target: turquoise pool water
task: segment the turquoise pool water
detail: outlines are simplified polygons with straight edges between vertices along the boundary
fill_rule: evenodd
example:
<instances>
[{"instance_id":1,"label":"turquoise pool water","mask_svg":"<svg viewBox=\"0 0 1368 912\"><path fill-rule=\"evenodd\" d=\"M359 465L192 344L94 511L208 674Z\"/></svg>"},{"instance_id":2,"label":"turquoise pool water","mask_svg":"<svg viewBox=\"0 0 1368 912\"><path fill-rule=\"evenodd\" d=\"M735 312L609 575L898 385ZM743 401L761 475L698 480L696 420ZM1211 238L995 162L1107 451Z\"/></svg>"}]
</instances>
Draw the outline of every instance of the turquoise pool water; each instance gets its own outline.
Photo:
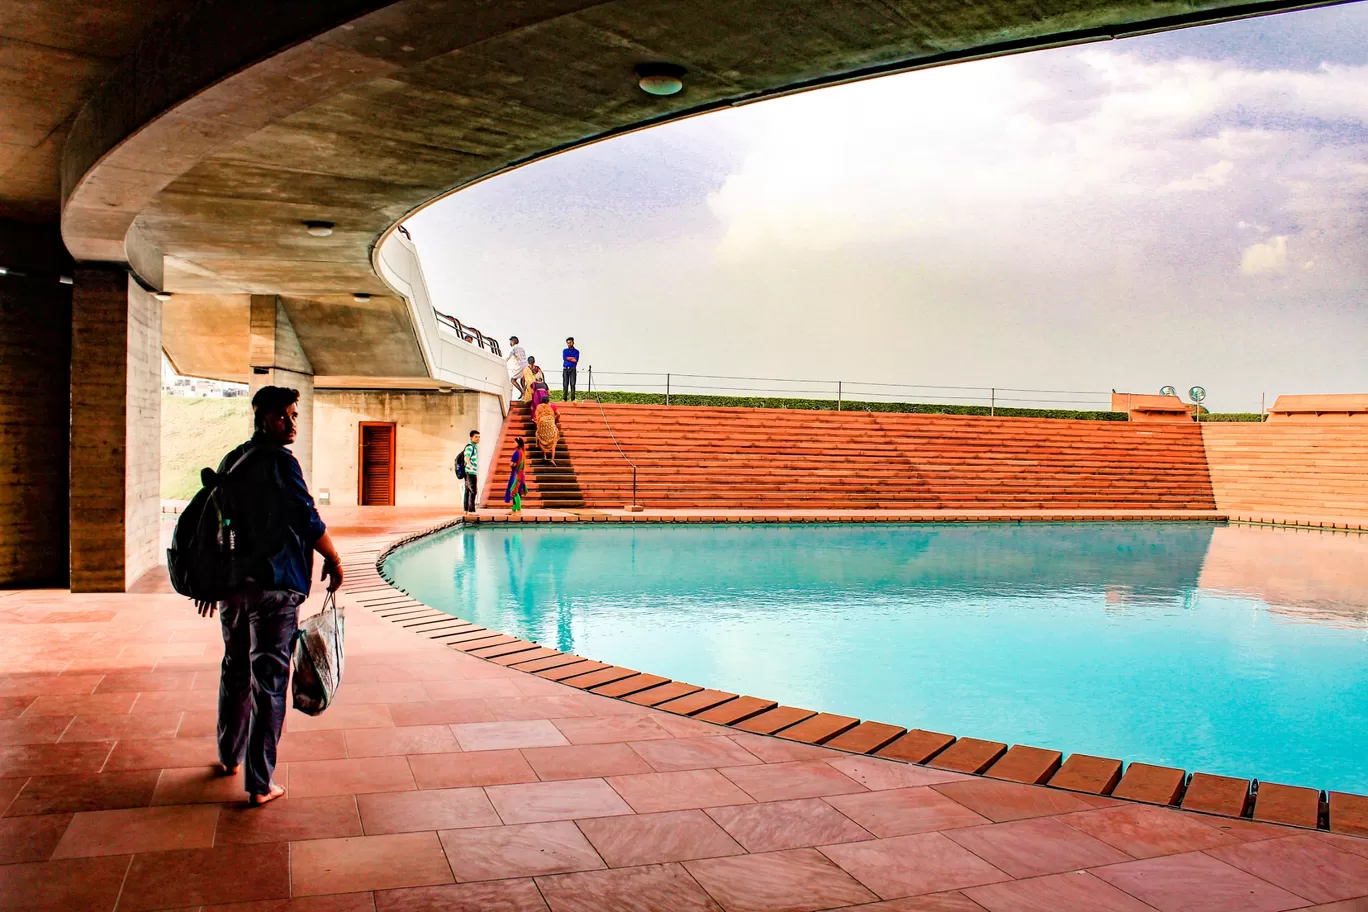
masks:
<instances>
[{"instance_id":1,"label":"turquoise pool water","mask_svg":"<svg viewBox=\"0 0 1368 912\"><path fill-rule=\"evenodd\" d=\"M711 687L762 696L792 705L956 734L1368 794L1368 537L1208 524L1031 524L484 526L441 533L390 556L385 571L413 596L453 614L577 654Z\"/></svg>"}]
</instances>

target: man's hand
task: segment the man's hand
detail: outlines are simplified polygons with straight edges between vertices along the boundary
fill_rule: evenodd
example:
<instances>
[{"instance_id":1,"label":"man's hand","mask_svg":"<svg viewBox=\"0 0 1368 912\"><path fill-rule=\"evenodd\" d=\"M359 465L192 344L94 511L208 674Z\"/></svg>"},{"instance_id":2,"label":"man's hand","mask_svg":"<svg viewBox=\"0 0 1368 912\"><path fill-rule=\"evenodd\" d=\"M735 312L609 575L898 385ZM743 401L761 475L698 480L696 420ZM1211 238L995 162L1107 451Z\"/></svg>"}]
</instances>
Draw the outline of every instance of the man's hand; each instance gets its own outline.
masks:
<instances>
[{"instance_id":1,"label":"man's hand","mask_svg":"<svg viewBox=\"0 0 1368 912\"><path fill-rule=\"evenodd\" d=\"M342 569L339 564L331 560L325 560L323 564L322 573L320 580L329 580L328 591L333 592L337 591L343 583L344 579L344 574Z\"/></svg>"},{"instance_id":2,"label":"man's hand","mask_svg":"<svg viewBox=\"0 0 1368 912\"><path fill-rule=\"evenodd\" d=\"M194 603L198 610L200 617L213 617L218 603L215 601L195 599Z\"/></svg>"}]
</instances>

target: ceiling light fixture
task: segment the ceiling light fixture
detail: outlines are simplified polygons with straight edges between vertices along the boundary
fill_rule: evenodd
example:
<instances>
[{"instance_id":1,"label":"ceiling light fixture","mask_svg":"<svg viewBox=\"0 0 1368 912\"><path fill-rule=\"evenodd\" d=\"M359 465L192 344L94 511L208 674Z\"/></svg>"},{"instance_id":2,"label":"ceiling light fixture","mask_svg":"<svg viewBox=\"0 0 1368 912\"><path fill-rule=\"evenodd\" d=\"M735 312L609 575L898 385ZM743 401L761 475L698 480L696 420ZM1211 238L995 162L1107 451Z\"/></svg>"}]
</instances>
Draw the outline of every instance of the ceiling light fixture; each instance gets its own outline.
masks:
<instances>
[{"instance_id":1,"label":"ceiling light fixture","mask_svg":"<svg viewBox=\"0 0 1368 912\"><path fill-rule=\"evenodd\" d=\"M642 64L636 67L639 87L648 94L661 97L676 95L684 88L683 79L686 73L683 67L669 63L657 62Z\"/></svg>"},{"instance_id":2,"label":"ceiling light fixture","mask_svg":"<svg viewBox=\"0 0 1368 912\"><path fill-rule=\"evenodd\" d=\"M327 237L333 234L334 222L311 220L303 222L309 235L316 237Z\"/></svg>"},{"instance_id":3,"label":"ceiling light fixture","mask_svg":"<svg viewBox=\"0 0 1368 912\"><path fill-rule=\"evenodd\" d=\"M171 293L163 291L157 291L153 293L153 297L157 300L162 302L169 301L172 297Z\"/></svg>"},{"instance_id":4,"label":"ceiling light fixture","mask_svg":"<svg viewBox=\"0 0 1368 912\"><path fill-rule=\"evenodd\" d=\"M359 292L352 295L354 302L359 303L368 303L371 299L371 295L368 293L361 293Z\"/></svg>"}]
</instances>

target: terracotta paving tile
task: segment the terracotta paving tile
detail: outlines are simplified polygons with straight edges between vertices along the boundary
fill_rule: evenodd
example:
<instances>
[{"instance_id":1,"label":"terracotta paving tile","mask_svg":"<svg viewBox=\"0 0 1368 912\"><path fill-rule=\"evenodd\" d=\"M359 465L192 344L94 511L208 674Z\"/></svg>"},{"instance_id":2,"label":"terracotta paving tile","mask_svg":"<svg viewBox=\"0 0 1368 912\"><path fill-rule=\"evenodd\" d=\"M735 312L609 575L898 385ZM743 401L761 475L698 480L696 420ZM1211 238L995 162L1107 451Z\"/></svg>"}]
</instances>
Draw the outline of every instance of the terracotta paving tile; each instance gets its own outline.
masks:
<instances>
[{"instance_id":1,"label":"terracotta paving tile","mask_svg":"<svg viewBox=\"0 0 1368 912\"><path fill-rule=\"evenodd\" d=\"M678 738L707 737L722 737L735 734L734 730L722 726L698 721L687 716L668 713L651 713L651 717L663 728ZM619 705L626 707L631 706L643 711L648 708L635 706L626 701L619 701ZM744 737L753 737L746 734Z\"/></svg>"},{"instance_id":2,"label":"terracotta paving tile","mask_svg":"<svg viewBox=\"0 0 1368 912\"><path fill-rule=\"evenodd\" d=\"M1260 782L1252 816L1255 820L1314 829L1318 825L1320 803L1319 792L1315 789Z\"/></svg>"},{"instance_id":3,"label":"terracotta paving tile","mask_svg":"<svg viewBox=\"0 0 1368 912\"><path fill-rule=\"evenodd\" d=\"M424 683L432 701L463 700L476 700L486 698L509 697L517 697L522 694L511 679L502 678L481 678L445 681L429 681Z\"/></svg>"},{"instance_id":4,"label":"terracotta paving tile","mask_svg":"<svg viewBox=\"0 0 1368 912\"><path fill-rule=\"evenodd\" d=\"M256 808L239 801L221 808L214 840L215 845L268 843L362 835L363 831L357 809L357 802L351 795L311 798L287 798L277 800L264 807ZM376 797L365 795L361 798Z\"/></svg>"},{"instance_id":5,"label":"terracotta paving tile","mask_svg":"<svg viewBox=\"0 0 1368 912\"><path fill-rule=\"evenodd\" d=\"M356 796L355 803L359 808L361 824L366 835L489 826L497 826L501 821L481 788L456 788L452 789L435 789L407 792L375 793Z\"/></svg>"},{"instance_id":6,"label":"terracotta paving tile","mask_svg":"<svg viewBox=\"0 0 1368 912\"><path fill-rule=\"evenodd\" d=\"M735 727L740 730L760 734L771 735L797 724L816 715L815 711L787 706L779 706L737 723Z\"/></svg>"},{"instance_id":7,"label":"terracotta paving tile","mask_svg":"<svg viewBox=\"0 0 1368 912\"><path fill-rule=\"evenodd\" d=\"M1144 858L1190 852L1236 845L1241 841L1192 815L1183 814L1164 808L1131 804L1061 816L1059 820L1137 858Z\"/></svg>"},{"instance_id":8,"label":"terracotta paving tile","mask_svg":"<svg viewBox=\"0 0 1368 912\"><path fill-rule=\"evenodd\" d=\"M490 750L465 753L416 755L409 758L409 765L420 789L475 787L537 781L537 776L518 750Z\"/></svg>"},{"instance_id":9,"label":"terracotta paving tile","mask_svg":"<svg viewBox=\"0 0 1368 912\"><path fill-rule=\"evenodd\" d=\"M435 832L422 832L301 841L290 844L290 871L293 896L303 896L436 885L455 881L438 837Z\"/></svg>"},{"instance_id":10,"label":"terracotta paving tile","mask_svg":"<svg viewBox=\"0 0 1368 912\"><path fill-rule=\"evenodd\" d=\"M97 674L50 675L46 674L20 674L16 675L0 675L0 696L35 696L62 694L92 694L105 675Z\"/></svg>"},{"instance_id":11,"label":"terracotta paving tile","mask_svg":"<svg viewBox=\"0 0 1368 912\"><path fill-rule=\"evenodd\" d=\"M1026 878L1071 871L1132 860L1127 854L1053 818L1038 818L957 830L945 834L951 839L1015 878Z\"/></svg>"},{"instance_id":12,"label":"terracotta paving tile","mask_svg":"<svg viewBox=\"0 0 1368 912\"><path fill-rule=\"evenodd\" d=\"M412 754L452 752L461 750L448 725L426 725L422 726L406 726L389 729L367 729L349 730L344 733L348 758L358 758Z\"/></svg>"},{"instance_id":13,"label":"terracotta paving tile","mask_svg":"<svg viewBox=\"0 0 1368 912\"><path fill-rule=\"evenodd\" d=\"M330 730L393 727L394 723L387 703L364 703L353 705L332 705L327 712L311 717L294 710L288 711L285 726L285 733L296 732Z\"/></svg>"},{"instance_id":14,"label":"terracotta paving tile","mask_svg":"<svg viewBox=\"0 0 1368 912\"><path fill-rule=\"evenodd\" d=\"M335 702L330 706L329 710L343 706L355 706L378 703L392 704L418 702L426 702L431 698L423 683L415 681L402 681L400 682L349 683L338 690Z\"/></svg>"},{"instance_id":15,"label":"terracotta paving tile","mask_svg":"<svg viewBox=\"0 0 1368 912\"><path fill-rule=\"evenodd\" d=\"M821 761L792 761L789 762L725 768L719 771L758 801L772 801L846 794L866 791L863 786L843 774L831 765Z\"/></svg>"},{"instance_id":16,"label":"terracotta paving tile","mask_svg":"<svg viewBox=\"0 0 1368 912\"><path fill-rule=\"evenodd\" d=\"M104 766L105 771L193 767L210 765L216 762L218 754L215 738L169 738L156 740L122 741L115 743Z\"/></svg>"},{"instance_id":17,"label":"terracotta paving tile","mask_svg":"<svg viewBox=\"0 0 1368 912\"><path fill-rule=\"evenodd\" d=\"M965 780L969 778L962 774L865 756L837 757L827 761L833 767L871 790L882 790L914 787Z\"/></svg>"},{"instance_id":18,"label":"terracotta paving tile","mask_svg":"<svg viewBox=\"0 0 1368 912\"><path fill-rule=\"evenodd\" d=\"M137 702L132 705L132 714L198 711L217 711L217 688L210 690L187 690L156 692L144 692L137 695Z\"/></svg>"},{"instance_id":19,"label":"terracotta paving tile","mask_svg":"<svg viewBox=\"0 0 1368 912\"><path fill-rule=\"evenodd\" d=\"M593 688L594 693L611 697L624 697L667 683L669 679L659 675L639 673L627 678Z\"/></svg>"},{"instance_id":20,"label":"terracotta paving tile","mask_svg":"<svg viewBox=\"0 0 1368 912\"><path fill-rule=\"evenodd\" d=\"M703 858L741 854L745 851L706 814L699 810L679 811L587 819L578 822L578 826L609 866L614 867L682 861Z\"/></svg>"},{"instance_id":21,"label":"terracotta paving tile","mask_svg":"<svg viewBox=\"0 0 1368 912\"><path fill-rule=\"evenodd\" d=\"M1122 763L1118 760L1079 754L1072 754L1066 759L1059 770L1050 778L1049 783L1051 787L1096 795L1109 795L1121 779Z\"/></svg>"},{"instance_id":22,"label":"terracotta paving tile","mask_svg":"<svg viewBox=\"0 0 1368 912\"><path fill-rule=\"evenodd\" d=\"M869 839L873 835L820 799L802 799L708 809L707 814L720 825L749 852L759 853Z\"/></svg>"},{"instance_id":23,"label":"terracotta paving tile","mask_svg":"<svg viewBox=\"0 0 1368 912\"><path fill-rule=\"evenodd\" d=\"M616 666L605 668L583 674L560 679L564 683L570 686L585 690L633 677L640 673L632 669Z\"/></svg>"},{"instance_id":24,"label":"terracotta paving tile","mask_svg":"<svg viewBox=\"0 0 1368 912\"><path fill-rule=\"evenodd\" d=\"M215 804L180 807L157 807L76 813L54 852L55 858L125 855L181 849L207 848L213 845L219 809Z\"/></svg>"},{"instance_id":25,"label":"terracotta paving tile","mask_svg":"<svg viewBox=\"0 0 1368 912\"><path fill-rule=\"evenodd\" d=\"M1200 773L1193 773L1181 805L1186 810L1235 817L1242 816L1247 806L1250 792L1250 782L1244 779Z\"/></svg>"},{"instance_id":26,"label":"terracotta paving tile","mask_svg":"<svg viewBox=\"0 0 1368 912\"><path fill-rule=\"evenodd\" d=\"M1032 786L989 780L968 780L959 782L936 785L933 788L995 822L1068 813L1087 809L1091 806L1070 793L1038 786Z\"/></svg>"},{"instance_id":27,"label":"terracotta paving tile","mask_svg":"<svg viewBox=\"0 0 1368 912\"><path fill-rule=\"evenodd\" d=\"M411 790L416 787L407 759L402 756L338 760L293 762L288 765L288 779L286 786L291 797L297 798Z\"/></svg>"},{"instance_id":28,"label":"terracotta paving tile","mask_svg":"<svg viewBox=\"0 0 1368 912\"><path fill-rule=\"evenodd\" d=\"M36 696L0 696L0 720L12 720L17 718L36 700Z\"/></svg>"},{"instance_id":29,"label":"terracotta paving tile","mask_svg":"<svg viewBox=\"0 0 1368 912\"><path fill-rule=\"evenodd\" d=\"M859 753L871 753L886 746L906 732L902 727L878 722L865 721L850 730L839 735L826 743L828 747Z\"/></svg>"},{"instance_id":30,"label":"terracotta paving tile","mask_svg":"<svg viewBox=\"0 0 1368 912\"><path fill-rule=\"evenodd\" d=\"M699 692L703 689L695 685L679 682L670 682L647 690L632 694L625 698L628 702L644 706L654 706L695 693Z\"/></svg>"},{"instance_id":31,"label":"terracotta paving tile","mask_svg":"<svg viewBox=\"0 0 1368 912\"><path fill-rule=\"evenodd\" d=\"M876 751L876 756L916 763L924 763L954 743L954 736L936 732L915 729L907 732L884 747Z\"/></svg>"},{"instance_id":32,"label":"terracotta paving tile","mask_svg":"<svg viewBox=\"0 0 1368 912\"><path fill-rule=\"evenodd\" d=\"M550 721L542 720L455 724L451 727L463 751L475 751L564 745L570 743Z\"/></svg>"},{"instance_id":33,"label":"terracotta paving tile","mask_svg":"<svg viewBox=\"0 0 1368 912\"><path fill-rule=\"evenodd\" d=\"M125 714L130 711L139 695L135 693L117 692L116 693L40 695L26 710L23 717L50 715L64 716L112 714Z\"/></svg>"},{"instance_id":34,"label":"terracotta paving tile","mask_svg":"<svg viewBox=\"0 0 1368 912\"><path fill-rule=\"evenodd\" d=\"M1094 869L1091 873L1162 912L1280 912L1305 906L1305 900L1269 883L1202 853L1189 853L1143 860Z\"/></svg>"},{"instance_id":35,"label":"terracotta paving tile","mask_svg":"<svg viewBox=\"0 0 1368 912\"><path fill-rule=\"evenodd\" d=\"M1344 852L1308 833L1208 851L1206 854L1314 902L1323 903L1368 896L1368 858Z\"/></svg>"},{"instance_id":36,"label":"terracotta paving tile","mask_svg":"<svg viewBox=\"0 0 1368 912\"><path fill-rule=\"evenodd\" d=\"M577 699L578 694L561 690L556 695L530 696L520 695L515 697L487 699L483 701L489 708L497 721L527 721L590 717L594 714Z\"/></svg>"},{"instance_id":37,"label":"terracotta paving tile","mask_svg":"<svg viewBox=\"0 0 1368 912\"><path fill-rule=\"evenodd\" d=\"M99 772L104 765L113 745L107 742L89 742L66 744L22 744L0 747L0 778L13 778L31 776L91 774Z\"/></svg>"},{"instance_id":38,"label":"terracotta paving tile","mask_svg":"<svg viewBox=\"0 0 1368 912\"><path fill-rule=\"evenodd\" d=\"M1332 791L1328 794L1329 808L1329 825L1331 832L1356 836L1368 836L1368 797Z\"/></svg>"},{"instance_id":39,"label":"terracotta paving tile","mask_svg":"<svg viewBox=\"0 0 1368 912\"><path fill-rule=\"evenodd\" d=\"M150 806L160 772L151 770L134 772L51 776L38 776L29 779L4 812L5 817Z\"/></svg>"},{"instance_id":40,"label":"terracotta paving tile","mask_svg":"<svg viewBox=\"0 0 1368 912\"><path fill-rule=\"evenodd\" d=\"M603 779L580 779L562 781L529 783L486 787L485 792L505 824L516 824L629 814L633 811Z\"/></svg>"},{"instance_id":41,"label":"terracotta paving tile","mask_svg":"<svg viewBox=\"0 0 1368 912\"><path fill-rule=\"evenodd\" d=\"M232 846L153 853L134 857L119 899L119 912L143 912L147 910L187 907L220 903L256 901L288 897L290 893L289 845L279 843L249 846Z\"/></svg>"},{"instance_id":42,"label":"terracotta paving tile","mask_svg":"<svg viewBox=\"0 0 1368 912\"><path fill-rule=\"evenodd\" d=\"M217 729L217 712L211 711L196 711L180 713L180 723L175 731L175 737L180 738L203 737L212 737L216 735Z\"/></svg>"},{"instance_id":43,"label":"terracotta paving tile","mask_svg":"<svg viewBox=\"0 0 1368 912\"><path fill-rule=\"evenodd\" d=\"M534 643L525 641L519 641L470 651L471 654L483 659L493 659L506 656L525 655L531 658L530 653L541 651L545 648Z\"/></svg>"},{"instance_id":44,"label":"terracotta paving tile","mask_svg":"<svg viewBox=\"0 0 1368 912\"><path fill-rule=\"evenodd\" d=\"M1166 806L1176 804L1183 787L1186 774L1182 770L1139 763L1130 763L1119 783L1112 791L1112 797Z\"/></svg>"},{"instance_id":45,"label":"terracotta paving tile","mask_svg":"<svg viewBox=\"0 0 1368 912\"><path fill-rule=\"evenodd\" d=\"M133 715L76 716L61 736L61 743L97 741L166 739L177 737L182 713L149 713Z\"/></svg>"},{"instance_id":46,"label":"terracotta paving tile","mask_svg":"<svg viewBox=\"0 0 1368 912\"><path fill-rule=\"evenodd\" d=\"M564 666L586 661L583 657L562 653L557 655L528 661L519 665L518 670L532 673Z\"/></svg>"},{"instance_id":47,"label":"terracotta paving tile","mask_svg":"<svg viewBox=\"0 0 1368 912\"><path fill-rule=\"evenodd\" d=\"M702 737L636 742L631 744L631 749L643 758L654 770L662 772L739 766L760 763L760 760L730 739L723 737Z\"/></svg>"},{"instance_id":48,"label":"terracotta paving tile","mask_svg":"<svg viewBox=\"0 0 1368 912\"><path fill-rule=\"evenodd\" d=\"M962 738L926 762L929 767L965 773L982 773L997 761L1007 750L1007 744L972 738Z\"/></svg>"},{"instance_id":49,"label":"terracotta paving tile","mask_svg":"<svg viewBox=\"0 0 1368 912\"><path fill-rule=\"evenodd\" d=\"M636 742L657 739L669 739L674 737L659 725L649 714L635 714L604 717L572 718L556 719L554 724L571 744L592 744L616 742Z\"/></svg>"},{"instance_id":50,"label":"terracotta paving tile","mask_svg":"<svg viewBox=\"0 0 1368 912\"><path fill-rule=\"evenodd\" d=\"M419 703L390 704L389 709L395 727L400 727L454 724L497 721L495 716L483 699L459 699ZM389 729L380 728L375 731L389 733Z\"/></svg>"},{"instance_id":51,"label":"terracotta paving tile","mask_svg":"<svg viewBox=\"0 0 1368 912\"><path fill-rule=\"evenodd\" d=\"M733 725L776 706L774 701L748 696L741 696L735 699L695 714L694 717L702 721L725 725Z\"/></svg>"},{"instance_id":52,"label":"terracotta paving tile","mask_svg":"<svg viewBox=\"0 0 1368 912\"><path fill-rule=\"evenodd\" d=\"M716 770L701 769L611 777L606 780L638 814L749 803L752 798Z\"/></svg>"},{"instance_id":53,"label":"terracotta paving tile","mask_svg":"<svg viewBox=\"0 0 1368 912\"><path fill-rule=\"evenodd\" d=\"M852 717L823 713L818 713L811 717L779 732L779 737L795 741L812 744L825 742L839 734L855 727L860 721Z\"/></svg>"},{"instance_id":54,"label":"terracotta paving tile","mask_svg":"<svg viewBox=\"0 0 1368 912\"><path fill-rule=\"evenodd\" d=\"M440 837L452 870L459 882L513 878L601 869L605 864L573 822L557 822L441 831Z\"/></svg>"},{"instance_id":55,"label":"terracotta paving tile","mask_svg":"<svg viewBox=\"0 0 1368 912\"><path fill-rule=\"evenodd\" d=\"M151 672L117 672L106 675L95 688L93 693L179 691L191 689L194 683L195 673L183 671L155 671Z\"/></svg>"},{"instance_id":56,"label":"terracotta paving tile","mask_svg":"<svg viewBox=\"0 0 1368 912\"><path fill-rule=\"evenodd\" d=\"M537 878L537 883L552 912L721 912L721 908L699 886L682 867L672 864L662 864L616 870L576 873Z\"/></svg>"},{"instance_id":57,"label":"terracotta paving tile","mask_svg":"<svg viewBox=\"0 0 1368 912\"><path fill-rule=\"evenodd\" d=\"M778 738L735 731L731 728L729 738L766 763L774 763L803 760L822 761L837 759L846 755L827 748ZM709 734L726 733L727 729L720 733L714 728ZM695 720L682 720L678 722L690 722Z\"/></svg>"},{"instance_id":58,"label":"terracotta paving tile","mask_svg":"<svg viewBox=\"0 0 1368 912\"><path fill-rule=\"evenodd\" d=\"M375 907L372 892L359 892L347 894L331 894L308 897L298 897L286 900L268 900L257 902L208 905L199 907L199 912L374 912Z\"/></svg>"},{"instance_id":59,"label":"terracotta paving tile","mask_svg":"<svg viewBox=\"0 0 1368 912\"><path fill-rule=\"evenodd\" d=\"M465 653L472 653L476 650L499 645L520 642L515 636L497 634L490 636L478 634L472 634L468 636L460 636L444 639L444 643L454 650Z\"/></svg>"},{"instance_id":60,"label":"terracotta paving tile","mask_svg":"<svg viewBox=\"0 0 1368 912\"><path fill-rule=\"evenodd\" d=\"M627 744L610 743L522 749L522 755L535 771L538 778L545 781L627 775L651 772L653 768ZM657 742L642 742L650 745Z\"/></svg>"},{"instance_id":61,"label":"terracotta paving tile","mask_svg":"<svg viewBox=\"0 0 1368 912\"><path fill-rule=\"evenodd\" d=\"M72 814L54 814L48 815L6 818L0 820L0 865L45 861L50 858L72 818Z\"/></svg>"},{"instance_id":62,"label":"terracotta paving tile","mask_svg":"<svg viewBox=\"0 0 1368 912\"><path fill-rule=\"evenodd\" d=\"M1101 912L1153 912L1151 907L1086 872L1075 872L971 888L964 892L989 912Z\"/></svg>"},{"instance_id":63,"label":"terracotta paving tile","mask_svg":"<svg viewBox=\"0 0 1368 912\"><path fill-rule=\"evenodd\" d=\"M974 902L958 890L940 893L923 895L857 906L846 907L834 912L986 912L984 907Z\"/></svg>"},{"instance_id":64,"label":"terracotta paving tile","mask_svg":"<svg viewBox=\"0 0 1368 912\"><path fill-rule=\"evenodd\" d=\"M656 704L656 708L681 715L689 716L709 709L735 699L737 695L723 691L706 689L696 691L680 697Z\"/></svg>"},{"instance_id":65,"label":"terracotta paving tile","mask_svg":"<svg viewBox=\"0 0 1368 912\"><path fill-rule=\"evenodd\" d=\"M413 888L377 892L374 899L376 912L548 912L535 883L530 878L482 883L475 883Z\"/></svg>"},{"instance_id":66,"label":"terracotta paving tile","mask_svg":"<svg viewBox=\"0 0 1368 912\"><path fill-rule=\"evenodd\" d=\"M35 716L24 718L0 721L0 746L23 744L55 744L71 723L73 718L69 716Z\"/></svg>"},{"instance_id":67,"label":"terracotta paving tile","mask_svg":"<svg viewBox=\"0 0 1368 912\"><path fill-rule=\"evenodd\" d=\"M528 651L518 651L491 658L490 661L495 664L507 667L520 666L536 660L562 655L559 650L547 647L538 647Z\"/></svg>"},{"instance_id":68,"label":"terracotta paving tile","mask_svg":"<svg viewBox=\"0 0 1368 912\"><path fill-rule=\"evenodd\" d=\"M1038 784L1048 781L1061 766L1062 754L1058 751L1049 750L1022 745L1014 745L983 774L990 778L1029 784Z\"/></svg>"},{"instance_id":69,"label":"terracotta paving tile","mask_svg":"<svg viewBox=\"0 0 1368 912\"><path fill-rule=\"evenodd\" d=\"M103 912L113 909L130 862L128 857L74 859L52 862L0 865L0 908L37 912Z\"/></svg>"},{"instance_id":70,"label":"terracotta paving tile","mask_svg":"<svg viewBox=\"0 0 1368 912\"><path fill-rule=\"evenodd\" d=\"M533 673L539 677L553 681L558 681L611 667L604 663L587 660L583 662L563 665Z\"/></svg>"},{"instance_id":71,"label":"terracotta paving tile","mask_svg":"<svg viewBox=\"0 0 1368 912\"><path fill-rule=\"evenodd\" d=\"M346 759L345 732L337 730L328 731L296 732L283 736L278 746L278 763L313 760Z\"/></svg>"},{"instance_id":72,"label":"terracotta paving tile","mask_svg":"<svg viewBox=\"0 0 1368 912\"><path fill-rule=\"evenodd\" d=\"M908 788L831 797L826 802L877 836L888 837L985 824L990 821L931 788L923 787Z\"/></svg>"},{"instance_id":73,"label":"terracotta paving tile","mask_svg":"<svg viewBox=\"0 0 1368 912\"><path fill-rule=\"evenodd\" d=\"M691 861L684 864L688 871L727 912L807 912L847 904L870 902L878 898L815 849L798 849L785 852Z\"/></svg>"},{"instance_id":74,"label":"terracotta paving tile","mask_svg":"<svg viewBox=\"0 0 1368 912\"><path fill-rule=\"evenodd\" d=\"M912 835L823 847L822 852L863 884L885 899L943 891L1009 880L1008 875L939 833L923 833Z\"/></svg>"}]
</instances>

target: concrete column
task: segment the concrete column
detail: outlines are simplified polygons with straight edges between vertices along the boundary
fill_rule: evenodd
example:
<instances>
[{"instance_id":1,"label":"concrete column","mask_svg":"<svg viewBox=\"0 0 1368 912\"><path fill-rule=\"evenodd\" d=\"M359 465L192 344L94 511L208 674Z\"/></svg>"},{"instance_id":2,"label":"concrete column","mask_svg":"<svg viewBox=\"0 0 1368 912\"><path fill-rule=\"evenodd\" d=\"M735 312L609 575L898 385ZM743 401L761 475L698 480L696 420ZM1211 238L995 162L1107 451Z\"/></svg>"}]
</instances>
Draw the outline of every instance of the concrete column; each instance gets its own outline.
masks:
<instances>
[{"instance_id":1,"label":"concrete column","mask_svg":"<svg viewBox=\"0 0 1368 912\"><path fill-rule=\"evenodd\" d=\"M70 519L70 585L74 592L122 592L160 562L160 415L161 303L131 280L121 265L86 265L76 268L73 296L71 350Z\"/></svg>"},{"instance_id":2,"label":"concrete column","mask_svg":"<svg viewBox=\"0 0 1368 912\"><path fill-rule=\"evenodd\" d=\"M22 585L66 586L68 566L68 455L71 323L71 286L58 281L61 275L70 275L71 265L56 228L0 221L0 359L0 588Z\"/></svg>"},{"instance_id":3,"label":"concrete column","mask_svg":"<svg viewBox=\"0 0 1368 912\"><path fill-rule=\"evenodd\" d=\"M290 449L299 461L306 484L312 484L314 408L313 401L313 368L299 341L287 314L278 297L273 295L252 295L251 299L249 357L251 372L249 386L252 396L263 386L272 385L296 389L300 394L298 431L296 441Z\"/></svg>"}]
</instances>

